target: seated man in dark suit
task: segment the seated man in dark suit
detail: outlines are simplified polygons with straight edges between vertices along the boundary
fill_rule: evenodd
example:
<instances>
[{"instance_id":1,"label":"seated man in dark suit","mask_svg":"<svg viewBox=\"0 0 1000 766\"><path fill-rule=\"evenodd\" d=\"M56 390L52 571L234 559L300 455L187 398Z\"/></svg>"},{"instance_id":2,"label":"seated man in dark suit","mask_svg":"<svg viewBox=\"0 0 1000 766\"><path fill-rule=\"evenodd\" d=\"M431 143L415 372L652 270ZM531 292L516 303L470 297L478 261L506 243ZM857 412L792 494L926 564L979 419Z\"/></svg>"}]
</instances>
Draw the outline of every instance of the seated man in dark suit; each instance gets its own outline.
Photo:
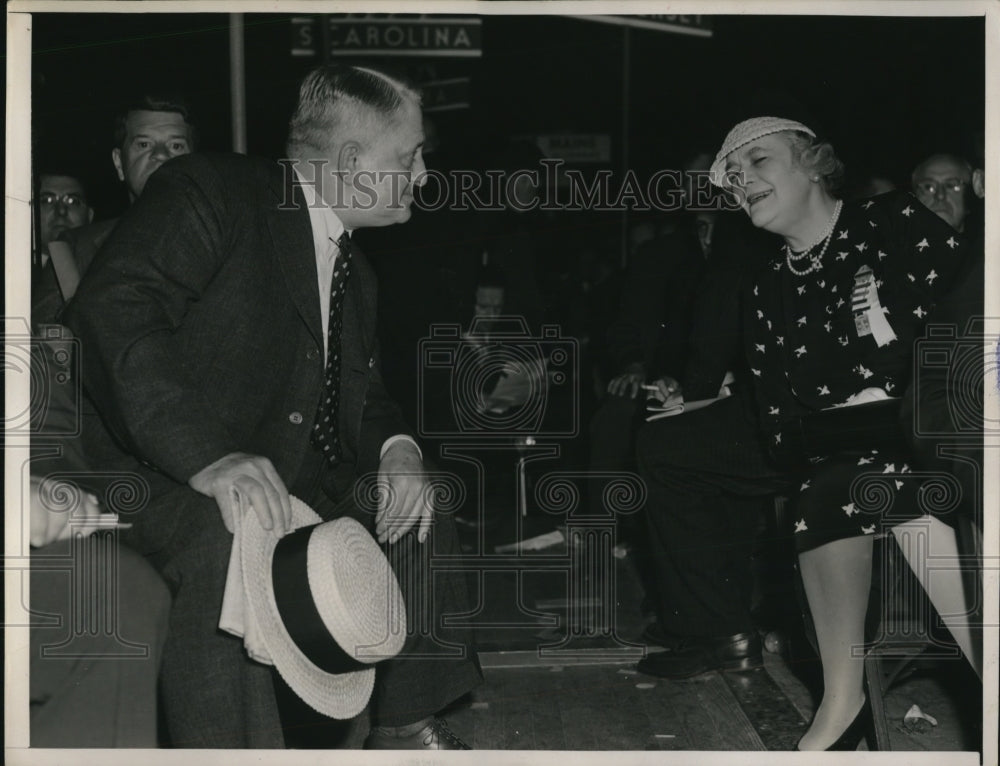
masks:
<instances>
[{"instance_id":1,"label":"seated man in dark suit","mask_svg":"<svg viewBox=\"0 0 1000 766\"><path fill-rule=\"evenodd\" d=\"M44 169L39 175L39 215L40 249L43 261L48 261L48 246L50 242L61 239L72 229L84 226L93 221L94 211L89 203L87 193L82 180L74 174Z\"/></svg>"},{"instance_id":2,"label":"seated man in dark suit","mask_svg":"<svg viewBox=\"0 0 1000 766\"><path fill-rule=\"evenodd\" d=\"M79 381L63 379L67 365L60 360L67 343L43 337L32 345L36 369L44 373L33 382L30 496L30 603L33 613L29 635L30 745L35 748L134 747L154 748L158 745L157 683L171 601L163 581L141 555L104 538L117 518L103 511L96 494L101 491L77 432L79 403L73 392ZM117 477L119 490L124 487L128 477Z\"/></svg>"},{"instance_id":3,"label":"seated man in dark suit","mask_svg":"<svg viewBox=\"0 0 1000 766\"><path fill-rule=\"evenodd\" d=\"M124 183L130 206L138 199L150 175L168 159L196 151L197 133L187 105L179 98L145 94L129 102L120 112L116 120L114 143L111 156L119 178ZM86 272L100 247L105 243L117 224L118 217L90 224L94 216L91 209L88 217L72 226L61 227L48 241L59 240L68 248L68 261L55 263L54 271L40 279L33 293L32 312L34 321L54 322L74 291L79 278ZM43 207L43 236L45 211Z\"/></svg>"},{"instance_id":4,"label":"seated man in dark suit","mask_svg":"<svg viewBox=\"0 0 1000 766\"><path fill-rule=\"evenodd\" d=\"M71 230L86 226L93 220L94 211L90 204L85 186L80 174L66 166L43 167L36 175L37 183L38 238L34 248L34 256L32 260L32 311L34 319L52 322L63 304L56 273L50 254L50 243L68 237Z\"/></svg>"},{"instance_id":5,"label":"seated man in dark suit","mask_svg":"<svg viewBox=\"0 0 1000 766\"><path fill-rule=\"evenodd\" d=\"M466 612L463 578L431 576L424 544L443 554L457 551L454 523L434 511L420 451L380 379L376 338L376 283L369 264L350 240L352 230L408 221L414 186L424 182L420 96L399 81L369 69L326 65L303 80L283 163L232 155L197 155L171 160L156 172L96 258L66 312L66 322L86 347L84 383L114 435L129 449L132 467L150 483L150 503L137 514L127 539L150 557L173 591L174 603L162 674L166 718L172 743L179 747L281 747L285 744L271 670L248 659L240 641L217 630L236 515L281 537L291 526L290 493L310 504L324 520L352 514L387 547L405 596L415 592L433 619L411 614L407 624L432 626L411 632L401 656L379 665L368 747L398 749L460 749L465 747L434 714L478 684L482 677L473 651L456 637L445 645L435 632L443 615ZM391 489L376 513L357 507L354 483L362 476L376 476ZM428 602L423 586L435 586Z\"/></svg>"},{"instance_id":6,"label":"seated man in dark suit","mask_svg":"<svg viewBox=\"0 0 1000 766\"><path fill-rule=\"evenodd\" d=\"M687 210L692 200L692 170L708 166L711 160L707 153L697 153L685 165L685 182L680 189L679 202L683 215L678 226L667 233L641 243L632 253L621 289L618 316L607 329L601 346L605 349L603 363L612 376L607 383L607 393L590 421L590 470L597 472L625 470L634 467L634 446L638 415L645 397L642 386L667 373L678 375L683 362L686 339L689 335L693 293L703 274L710 252L697 235L695 215ZM591 504L601 503L601 483L593 480L589 493Z\"/></svg>"},{"instance_id":7,"label":"seated man in dark suit","mask_svg":"<svg viewBox=\"0 0 1000 766\"><path fill-rule=\"evenodd\" d=\"M708 269L721 274L715 264L730 242L749 232L736 215L723 211L720 197L710 190L705 173L712 157L706 152L698 152L686 163L678 200L683 215L677 228L638 247L626 274L621 296L619 317L608 330L606 343L609 366L617 371L606 387L608 394L590 422L590 469L597 472L634 469L635 436L646 392L641 387L666 375L673 379L681 377L689 355L689 339L700 296L695 295ZM589 493L592 503L600 503L599 485L595 481ZM723 246L714 247L716 228ZM728 316L730 306L718 307Z\"/></svg>"},{"instance_id":8,"label":"seated man in dark suit","mask_svg":"<svg viewBox=\"0 0 1000 766\"><path fill-rule=\"evenodd\" d=\"M668 677L683 677L717 667L717 657L699 646L680 652L685 636L733 636L740 660L761 663L761 643L755 632L751 632L749 552L752 548L762 498L781 489L787 479L769 465L758 442L754 405L742 349L740 295L745 280L765 258L770 235L751 228L740 213L721 213L712 239L714 258L696 290L685 359L678 376L665 376L656 381L661 400L680 395L688 402L716 397L727 372L734 374L733 395L701 410L647 422L638 430L636 460L649 491L646 513L651 576L648 581L658 622L645 635L646 639L675 650L649 656L638 665L641 672ZM700 544L720 528L728 530L724 540L715 545ZM708 479L725 470L729 484L721 490Z\"/></svg>"}]
</instances>

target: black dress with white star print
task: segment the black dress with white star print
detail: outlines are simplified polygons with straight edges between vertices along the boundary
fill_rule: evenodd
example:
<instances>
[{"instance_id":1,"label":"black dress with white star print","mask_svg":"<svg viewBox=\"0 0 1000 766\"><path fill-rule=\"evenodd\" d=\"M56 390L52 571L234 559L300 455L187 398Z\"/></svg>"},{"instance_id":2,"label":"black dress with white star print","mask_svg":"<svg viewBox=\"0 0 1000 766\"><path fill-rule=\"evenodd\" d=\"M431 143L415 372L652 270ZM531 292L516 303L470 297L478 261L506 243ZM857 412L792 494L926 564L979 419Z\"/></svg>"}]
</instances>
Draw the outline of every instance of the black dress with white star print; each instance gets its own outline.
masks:
<instances>
[{"instance_id":1,"label":"black dress with white star print","mask_svg":"<svg viewBox=\"0 0 1000 766\"><path fill-rule=\"evenodd\" d=\"M868 388L881 388L891 397L901 397L911 379L913 342L932 315L934 305L952 283L967 253L960 235L908 193L894 192L869 199L845 203L819 270L800 277L788 270L783 248L766 268L759 272L746 297L746 350L766 440L778 440L782 421L788 417L829 408ZM840 538L872 533L880 529L883 513L891 508L892 519L918 515L913 497L904 496L917 490L904 452L889 454L861 446L849 454L832 455L813 465L802 484L796 516L796 538L800 551ZM879 303L895 338L879 347L875 334L860 335L851 303L856 274L866 267L872 270ZM881 511L871 509L870 504L856 502L860 490L856 480L877 471L884 475L879 485L891 491Z\"/></svg>"}]
</instances>

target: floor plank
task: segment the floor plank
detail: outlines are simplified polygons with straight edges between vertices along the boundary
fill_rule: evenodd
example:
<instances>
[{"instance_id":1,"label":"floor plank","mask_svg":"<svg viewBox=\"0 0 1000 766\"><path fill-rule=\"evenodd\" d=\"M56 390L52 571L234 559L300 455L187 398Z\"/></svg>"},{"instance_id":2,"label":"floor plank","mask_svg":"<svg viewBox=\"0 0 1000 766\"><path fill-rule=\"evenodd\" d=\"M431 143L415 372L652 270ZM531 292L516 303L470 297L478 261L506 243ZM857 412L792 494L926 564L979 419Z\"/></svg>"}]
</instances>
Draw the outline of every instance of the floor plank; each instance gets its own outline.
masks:
<instances>
[{"instance_id":1,"label":"floor plank","mask_svg":"<svg viewBox=\"0 0 1000 766\"><path fill-rule=\"evenodd\" d=\"M692 741L681 714L683 707L678 698L685 695L683 688L676 685L669 685L661 694L640 693L638 697L642 709L645 713L650 728L647 734L643 749L668 750L685 750L698 749L697 744ZM633 678L636 682L648 681L637 673Z\"/></svg>"},{"instance_id":2,"label":"floor plank","mask_svg":"<svg viewBox=\"0 0 1000 766\"><path fill-rule=\"evenodd\" d=\"M550 669L543 671L549 674L548 684L552 694L533 695L530 685L522 686L524 704L530 707L532 714L533 735L535 748L545 750L564 750L568 748L566 732L561 717L561 701L566 695L564 684L567 677L565 669L557 671ZM540 678L540 683L545 684L546 679Z\"/></svg>"},{"instance_id":3,"label":"floor plank","mask_svg":"<svg viewBox=\"0 0 1000 766\"><path fill-rule=\"evenodd\" d=\"M548 706L548 702L538 694L542 685L537 679L527 674L514 673L508 675L504 680L503 731L503 742L502 749L527 750L539 749L535 739L535 726L534 716L537 710Z\"/></svg>"},{"instance_id":4,"label":"floor plank","mask_svg":"<svg viewBox=\"0 0 1000 766\"><path fill-rule=\"evenodd\" d=\"M807 721L785 695L764 667L758 670L736 673L721 673L720 675L767 750L793 750L808 727Z\"/></svg>"},{"instance_id":5,"label":"floor plank","mask_svg":"<svg viewBox=\"0 0 1000 766\"><path fill-rule=\"evenodd\" d=\"M699 749L716 750L766 750L765 746L734 698L728 686L718 673L710 673L682 683L690 688L693 693L687 697L688 712L684 719L686 725L692 728L691 739L698 744ZM701 716L693 715L691 708L696 704L700 707Z\"/></svg>"},{"instance_id":6,"label":"floor plank","mask_svg":"<svg viewBox=\"0 0 1000 766\"><path fill-rule=\"evenodd\" d=\"M604 730L604 725L594 727L593 721L600 719L603 714L603 707L596 688L593 683L593 671L581 667L563 670L562 687L564 698L558 702L559 712L567 750L596 750L601 748L601 734Z\"/></svg>"}]
</instances>

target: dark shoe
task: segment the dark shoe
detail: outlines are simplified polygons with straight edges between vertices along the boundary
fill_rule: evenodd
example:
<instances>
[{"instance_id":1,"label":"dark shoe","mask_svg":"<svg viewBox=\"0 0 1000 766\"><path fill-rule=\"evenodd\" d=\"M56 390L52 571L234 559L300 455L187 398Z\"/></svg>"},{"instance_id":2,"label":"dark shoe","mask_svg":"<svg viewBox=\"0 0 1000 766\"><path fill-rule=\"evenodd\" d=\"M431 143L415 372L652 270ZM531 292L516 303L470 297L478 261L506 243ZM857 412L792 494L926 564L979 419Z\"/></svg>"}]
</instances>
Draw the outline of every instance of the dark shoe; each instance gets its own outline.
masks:
<instances>
[{"instance_id":1,"label":"dark shoe","mask_svg":"<svg viewBox=\"0 0 1000 766\"><path fill-rule=\"evenodd\" d=\"M873 712L867 696L861 708L853 720L836 741L825 750L828 751L856 751L861 739L867 736L869 743L874 743L874 723Z\"/></svg>"},{"instance_id":2,"label":"dark shoe","mask_svg":"<svg viewBox=\"0 0 1000 766\"><path fill-rule=\"evenodd\" d=\"M647 625L640 637L641 641L646 644L671 649L676 649L683 641L683 639L669 634L662 628L658 622L654 622Z\"/></svg>"},{"instance_id":3,"label":"dark shoe","mask_svg":"<svg viewBox=\"0 0 1000 766\"><path fill-rule=\"evenodd\" d=\"M748 670L763 666L761 641L757 632L748 632L720 638L687 638L676 648L650 655L638 663L637 669L642 673L668 679L679 679L688 678L714 670Z\"/></svg>"},{"instance_id":4,"label":"dark shoe","mask_svg":"<svg viewBox=\"0 0 1000 766\"><path fill-rule=\"evenodd\" d=\"M365 749L414 750L470 750L471 748L449 729L443 719L434 718L428 725L411 735L399 737L388 734L378 728L374 728L365 743Z\"/></svg>"}]
</instances>

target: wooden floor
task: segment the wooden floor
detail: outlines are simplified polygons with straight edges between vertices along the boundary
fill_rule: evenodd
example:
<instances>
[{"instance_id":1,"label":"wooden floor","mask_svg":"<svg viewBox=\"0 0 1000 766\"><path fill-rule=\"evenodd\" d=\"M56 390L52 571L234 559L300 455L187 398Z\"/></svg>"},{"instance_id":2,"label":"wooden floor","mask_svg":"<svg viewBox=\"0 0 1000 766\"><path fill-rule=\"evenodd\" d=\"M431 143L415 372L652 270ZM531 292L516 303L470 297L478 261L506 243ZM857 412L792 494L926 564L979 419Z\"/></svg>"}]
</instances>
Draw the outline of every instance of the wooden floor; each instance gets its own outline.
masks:
<instances>
[{"instance_id":1,"label":"wooden floor","mask_svg":"<svg viewBox=\"0 0 1000 766\"><path fill-rule=\"evenodd\" d=\"M566 637L566 583L547 571L513 582L509 573L491 575L493 584L479 588L482 627L478 630L485 683L446 715L451 727L476 749L593 751L618 750L793 751L814 712L820 667L815 659L800 652L765 653L765 668L747 672L715 672L678 683L642 675L635 670L635 647L646 621L641 608L642 590L631 557L621 555L614 564L614 638L596 639L566 659L541 657L537 647ZM968 696L978 691L961 659L954 671L948 665L914 673L895 687L886 701L894 750L979 750L977 726L970 721L980 712ZM914 703L937 720L937 725L914 730L903 724L903 717ZM505 620L521 626L504 628Z\"/></svg>"},{"instance_id":2,"label":"wooden floor","mask_svg":"<svg viewBox=\"0 0 1000 766\"><path fill-rule=\"evenodd\" d=\"M812 696L778 655L766 655L764 669L739 673L711 673L683 682L672 682L640 675L630 666L490 666L501 657L484 655L485 684L446 715L450 727L477 750L697 750L712 751L793 750L813 712ZM976 727L968 721L969 707L951 673L917 673L894 688L887 699L893 751L950 751L978 749ZM937 720L937 725L913 731L902 723L905 713L914 703Z\"/></svg>"},{"instance_id":3,"label":"wooden floor","mask_svg":"<svg viewBox=\"0 0 1000 766\"><path fill-rule=\"evenodd\" d=\"M792 751L813 713L813 696L781 656L765 654L765 668L747 672L707 674L685 682L672 682L644 676L629 665L545 665L518 653L483 653L485 683L445 713L449 727L476 750L575 751ZM893 688L886 700L893 751L980 751L982 737L972 719L978 711L969 698L970 686L963 672L919 670ZM337 743L318 737L309 747L361 748L369 730L367 715L354 720ZM912 728L904 723L904 715L914 705L935 718L938 724ZM864 741L858 749L868 749Z\"/></svg>"},{"instance_id":4,"label":"wooden floor","mask_svg":"<svg viewBox=\"0 0 1000 766\"><path fill-rule=\"evenodd\" d=\"M573 641L571 652L542 652L539 647L557 645L567 637L567 607L573 599L557 566L541 566L542 558L525 557L519 572L501 568L482 575L473 595L479 609L473 618L486 681L444 714L451 728L476 750L600 751L691 750L702 751L793 751L814 713L820 668L814 656L795 649L791 635L782 653L765 653L765 667L749 672L715 672L678 683L638 674L634 663L647 649L638 639L648 619L641 608L642 592L630 555L615 557L613 591L599 587L577 597L613 603L614 608L600 613L614 620L612 633ZM974 697L981 689L961 660L916 670L893 688L886 701L893 750L938 751L979 750L981 737L974 720L982 715ZM361 747L368 730L367 717L358 718L338 746ZM913 704L936 719L938 725L910 729L902 720ZM307 747L330 747L329 740L319 740Z\"/></svg>"},{"instance_id":5,"label":"wooden floor","mask_svg":"<svg viewBox=\"0 0 1000 766\"><path fill-rule=\"evenodd\" d=\"M468 708L448 717L454 729L467 735L476 749L613 750L763 750L767 749L720 674L710 674L683 685L647 678L630 669L607 666L587 666L486 669L487 684L477 692Z\"/></svg>"}]
</instances>

